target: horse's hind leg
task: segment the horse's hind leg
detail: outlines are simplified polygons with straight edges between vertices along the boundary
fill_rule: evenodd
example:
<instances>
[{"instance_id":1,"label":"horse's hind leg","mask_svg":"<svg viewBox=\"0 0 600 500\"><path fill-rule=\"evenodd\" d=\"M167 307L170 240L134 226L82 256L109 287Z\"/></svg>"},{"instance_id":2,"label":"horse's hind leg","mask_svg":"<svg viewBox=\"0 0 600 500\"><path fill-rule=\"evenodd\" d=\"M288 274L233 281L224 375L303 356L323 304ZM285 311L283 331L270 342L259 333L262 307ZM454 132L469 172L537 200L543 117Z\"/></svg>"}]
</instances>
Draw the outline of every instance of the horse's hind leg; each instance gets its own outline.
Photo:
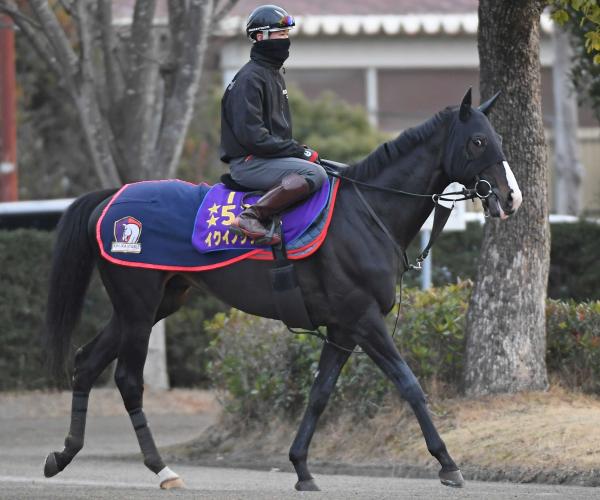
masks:
<instances>
[{"instance_id":1,"label":"horse's hind leg","mask_svg":"<svg viewBox=\"0 0 600 500\"><path fill-rule=\"evenodd\" d=\"M337 381L339 375L355 344L335 337L331 328L328 333L331 340L349 350L344 350L327 343L323 347L316 376L311 389L308 405L296 436L289 452L289 457L296 471L298 478L295 488L300 491L319 491L308 469L307 464L308 449L315 430L318 419L324 410Z\"/></svg>"},{"instance_id":2,"label":"horse's hind leg","mask_svg":"<svg viewBox=\"0 0 600 500\"><path fill-rule=\"evenodd\" d=\"M134 428L143 456L145 465L159 477L161 488L172 488L183 487L183 482L163 461L157 449L143 409L143 370L147 354L149 339L153 324L168 312L177 308L172 304L181 303L168 297L163 298L163 293L169 292L169 286L165 287L164 273L145 271L139 276L131 274L127 280L120 280L119 301L112 300L116 307L122 334L115 376L115 380ZM183 293L184 288L177 288L177 291ZM138 286L132 286L135 281Z\"/></svg>"},{"instance_id":3,"label":"horse's hind leg","mask_svg":"<svg viewBox=\"0 0 600 500\"><path fill-rule=\"evenodd\" d=\"M45 477L51 477L63 470L83 447L87 408L89 393L95 381L102 372L117 355L119 343L119 333L114 315L104 329L90 342L77 350L74 362L73 389L70 430L65 440L63 452L52 452L47 456L44 467L44 473Z\"/></svg>"},{"instance_id":4,"label":"horse's hind leg","mask_svg":"<svg viewBox=\"0 0 600 500\"><path fill-rule=\"evenodd\" d=\"M386 329L383 318L379 312L372 310L369 314L365 315L359 323L357 334L355 340L378 366L392 381L403 398L409 403L415 414L424 436L428 450L439 462L442 467L438 474L443 485L458 487L464 486L464 480L458 467L451 457L432 420L426 402L424 392L410 368L402 358Z\"/></svg>"}]
</instances>

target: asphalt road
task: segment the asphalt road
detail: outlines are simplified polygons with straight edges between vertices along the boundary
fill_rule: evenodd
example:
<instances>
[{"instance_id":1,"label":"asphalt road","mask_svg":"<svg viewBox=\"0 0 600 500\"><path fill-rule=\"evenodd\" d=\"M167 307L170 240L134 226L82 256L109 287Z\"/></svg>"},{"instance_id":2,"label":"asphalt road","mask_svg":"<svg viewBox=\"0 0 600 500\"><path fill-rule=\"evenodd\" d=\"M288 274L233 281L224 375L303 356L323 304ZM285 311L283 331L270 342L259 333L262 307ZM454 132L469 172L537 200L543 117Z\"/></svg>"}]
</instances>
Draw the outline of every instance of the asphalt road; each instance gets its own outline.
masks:
<instances>
[{"instance_id":1,"label":"asphalt road","mask_svg":"<svg viewBox=\"0 0 600 500\"><path fill-rule=\"evenodd\" d=\"M89 416L85 448L67 469L54 478L44 479L42 472L42 463L48 451L60 449L69 420L64 417L45 418L39 417L0 418L0 499L168 499L172 498L259 499L307 498L348 499L526 499L600 499L600 490L591 488L501 483L468 482L466 488L458 490L445 487L435 480L426 480L336 475L315 475L322 493L300 493L293 490L295 475L283 472L175 465L170 465L186 482L187 490L163 491L159 489L156 477L138 460L123 457L137 452L137 444L127 416ZM188 440L202 432L212 421L212 415L148 415L158 446L164 446Z\"/></svg>"}]
</instances>

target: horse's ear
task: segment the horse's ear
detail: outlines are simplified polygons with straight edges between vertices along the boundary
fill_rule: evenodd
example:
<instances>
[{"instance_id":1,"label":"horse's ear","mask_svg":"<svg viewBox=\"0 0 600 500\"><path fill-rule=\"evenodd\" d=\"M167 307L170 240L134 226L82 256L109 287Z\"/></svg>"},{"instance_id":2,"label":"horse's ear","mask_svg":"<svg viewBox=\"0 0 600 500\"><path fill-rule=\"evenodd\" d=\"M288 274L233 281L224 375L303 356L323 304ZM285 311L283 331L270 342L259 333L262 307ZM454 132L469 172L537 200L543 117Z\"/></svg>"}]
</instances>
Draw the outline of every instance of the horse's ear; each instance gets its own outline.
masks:
<instances>
[{"instance_id":1,"label":"horse's ear","mask_svg":"<svg viewBox=\"0 0 600 500\"><path fill-rule=\"evenodd\" d=\"M495 94L489 99L480 105L478 109L486 115L488 115L495 102L501 93L501 91L499 91Z\"/></svg>"},{"instance_id":2,"label":"horse's ear","mask_svg":"<svg viewBox=\"0 0 600 500\"><path fill-rule=\"evenodd\" d=\"M472 91L471 86L467 91L461 103L459 114L460 120L464 122L467 121L471 113Z\"/></svg>"}]
</instances>

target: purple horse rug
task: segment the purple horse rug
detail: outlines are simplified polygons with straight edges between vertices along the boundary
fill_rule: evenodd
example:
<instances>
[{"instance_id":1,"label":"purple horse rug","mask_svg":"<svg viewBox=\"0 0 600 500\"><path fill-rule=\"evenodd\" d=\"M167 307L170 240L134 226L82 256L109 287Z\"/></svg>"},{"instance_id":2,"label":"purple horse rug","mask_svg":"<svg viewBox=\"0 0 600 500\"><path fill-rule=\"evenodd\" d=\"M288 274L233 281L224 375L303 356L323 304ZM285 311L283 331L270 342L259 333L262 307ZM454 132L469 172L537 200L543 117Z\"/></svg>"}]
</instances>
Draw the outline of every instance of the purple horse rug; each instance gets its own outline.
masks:
<instances>
[{"instance_id":1,"label":"purple horse rug","mask_svg":"<svg viewBox=\"0 0 600 500\"><path fill-rule=\"evenodd\" d=\"M252 249L256 248L254 241L244 237L239 237L230 230L231 223L244 207L254 204L260 197L260 195L233 191L227 188L222 184L216 184L207 194L201 205L196 218L192 240L192 244L200 253L234 249ZM324 183L321 189L303 203L295 206L282 214L282 228L285 241L291 244L309 228L327 204L329 196L329 183Z\"/></svg>"},{"instance_id":2,"label":"purple horse rug","mask_svg":"<svg viewBox=\"0 0 600 500\"><path fill-rule=\"evenodd\" d=\"M253 203L259 195L232 191L220 183L212 187L205 184L198 185L178 180L137 182L123 186L112 198L103 211L96 227L96 236L102 257L109 261L120 265L164 270L199 271L219 268L247 258L265 260L273 260L270 247L256 246L250 239L238 237L229 228L232 221L243 209L245 205ZM282 214L282 226L289 259L302 259L314 253L324 241L331 218L339 181L324 183L321 189L301 204L295 206Z\"/></svg>"}]
</instances>

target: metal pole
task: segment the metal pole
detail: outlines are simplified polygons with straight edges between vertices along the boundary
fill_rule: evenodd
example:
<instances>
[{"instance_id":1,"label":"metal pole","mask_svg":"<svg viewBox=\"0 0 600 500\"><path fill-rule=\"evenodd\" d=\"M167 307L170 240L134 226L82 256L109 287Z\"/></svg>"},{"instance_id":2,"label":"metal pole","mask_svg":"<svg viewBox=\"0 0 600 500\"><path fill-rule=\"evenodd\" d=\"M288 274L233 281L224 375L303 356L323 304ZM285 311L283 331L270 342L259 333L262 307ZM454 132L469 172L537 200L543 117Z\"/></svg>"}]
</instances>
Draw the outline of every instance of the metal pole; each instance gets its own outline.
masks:
<instances>
[{"instance_id":1,"label":"metal pole","mask_svg":"<svg viewBox=\"0 0 600 500\"><path fill-rule=\"evenodd\" d=\"M11 18L5 15L0 15L0 201L16 201L18 197L17 167L16 160L17 156L16 131L16 101L15 78L14 37L14 24Z\"/></svg>"},{"instance_id":2,"label":"metal pole","mask_svg":"<svg viewBox=\"0 0 600 500\"><path fill-rule=\"evenodd\" d=\"M424 291L432 287L432 262L431 251L427 258L423 261L422 265L421 278L421 287ZM425 248L428 242L430 237L431 231L427 229L421 229L421 248Z\"/></svg>"},{"instance_id":3,"label":"metal pole","mask_svg":"<svg viewBox=\"0 0 600 500\"><path fill-rule=\"evenodd\" d=\"M373 67L369 67L365 69L366 105L369 121L372 126L377 127L378 125L378 111L379 107L378 100L378 75L377 68Z\"/></svg>"}]
</instances>

